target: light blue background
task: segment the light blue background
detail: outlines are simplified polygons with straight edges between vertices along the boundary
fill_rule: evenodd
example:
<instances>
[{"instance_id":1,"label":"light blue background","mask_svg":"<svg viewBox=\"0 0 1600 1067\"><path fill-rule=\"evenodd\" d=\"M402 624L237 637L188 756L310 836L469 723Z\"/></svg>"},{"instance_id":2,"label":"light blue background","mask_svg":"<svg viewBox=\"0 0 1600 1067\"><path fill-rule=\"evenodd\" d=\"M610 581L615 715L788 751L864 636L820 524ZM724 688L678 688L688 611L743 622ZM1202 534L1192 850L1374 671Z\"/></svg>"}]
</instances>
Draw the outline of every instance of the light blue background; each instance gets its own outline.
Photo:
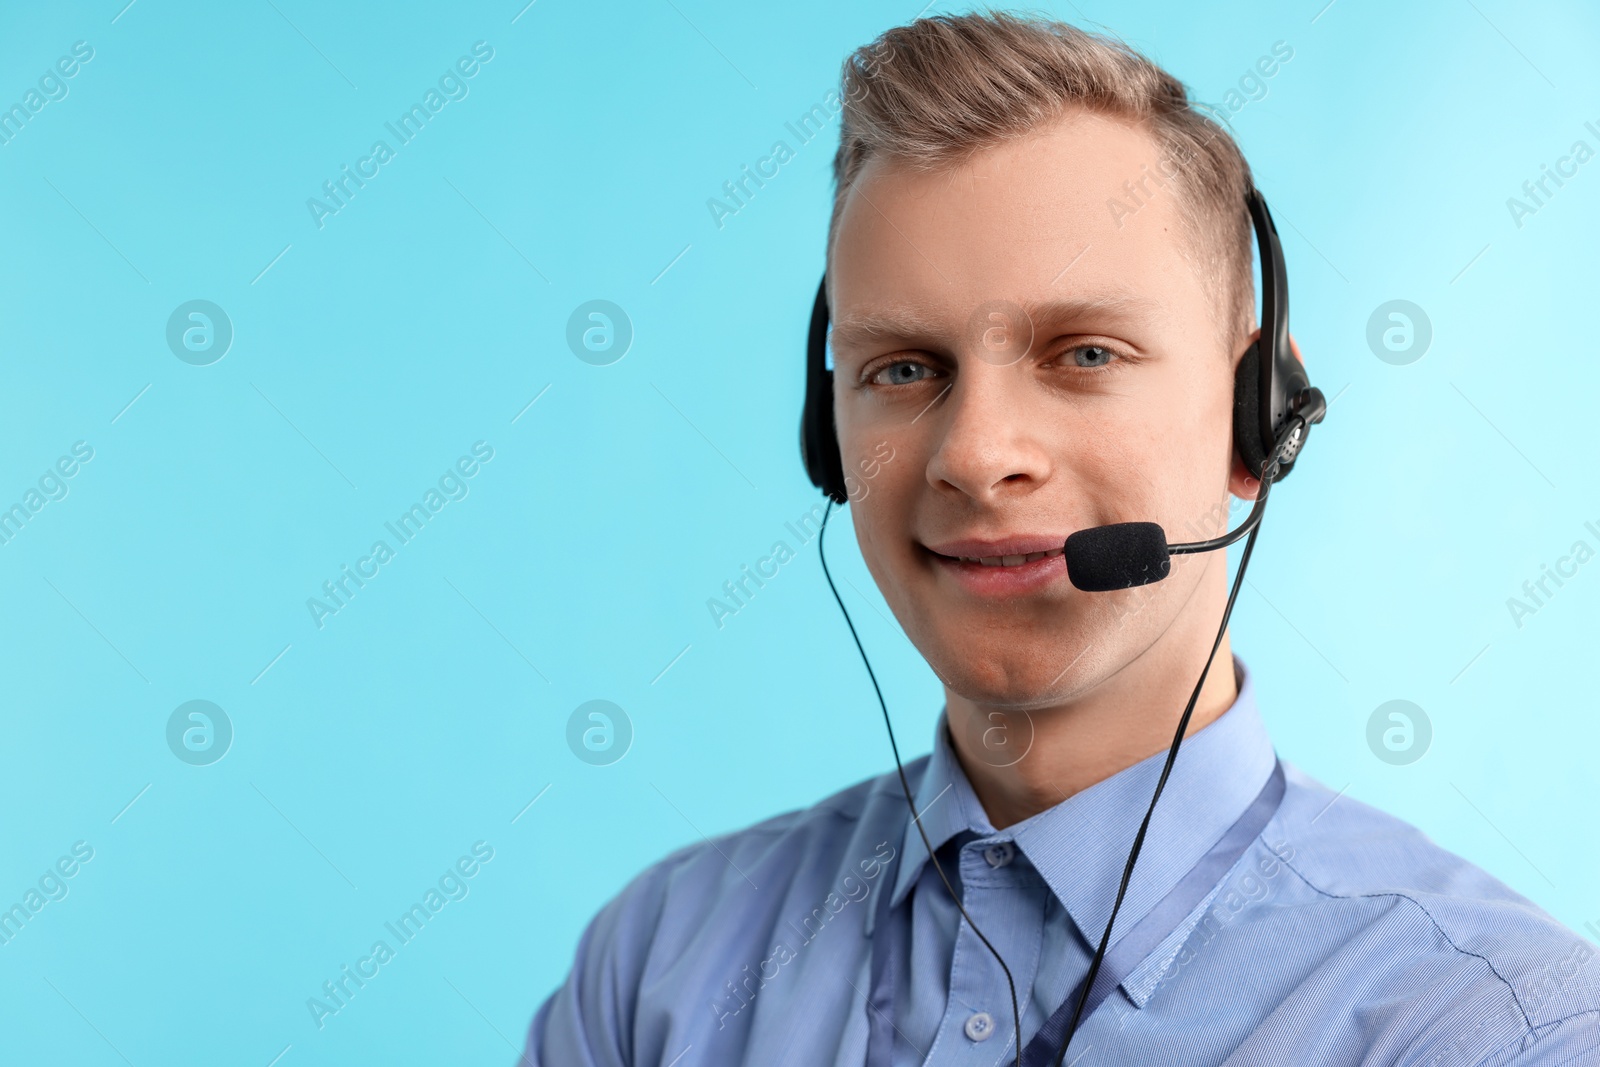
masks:
<instances>
[{"instance_id":1,"label":"light blue background","mask_svg":"<svg viewBox=\"0 0 1600 1067\"><path fill-rule=\"evenodd\" d=\"M819 271L836 122L719 229L705 203L828 92L846 51L918 13L914 3L737 4L705 0L367 5L113 1L7 6L0 16L0 105L9 106L80 39L95 56L0 152L0 506L10 506L79 439L95 456L0 552L5 708L0 907L17 900L78 839L96 854L0 953L0 1061L99 1064L511 1063L533 1010L563 977L584 921L632 875L671 849L805 803L890 766L872 695L809 547L720 631L705 604L817 500L796 458L802 333ZM1519 229L1505 202L1600 120L1600 15L1581 3L1086 3L1049 10L1110 27L1215 102L1280 39L1295 53L1233 123L1285 232L1297 336L1334 409L1270 514L1232 629L1282 753L1333 787L1402 815L1578 928L1600 916L1593 820L1598 562L1517 628L1505 602L1600 520L1593 329L1600 162L1592 162ZM842 522L831 549L909 750L926 751L941 691L881 605ZM316 227L305 204L480 39L495 57L337 216ZM305 1004L480 839L495 858L320 1031ZM321 630L305 604L480 439L495 458ZM563 339L571 310L598 297L625 307L636 333L625 359L604 368L577 360ZM172 309L191 298L216 301L237 331L226 358L202 368L175 359L163 336ZM1393 697L1417 701L1435 728L1431 751L1408 767L1380 763L1365 742L1368 715ZM222 705L237 734L221 762L193 768L166 748L167 716L191 698ZM627 709L633 748L611 767L580 763L564 741L571 710L598 697ZM1419 363L1391 367L1366 347L1367 316L1394 297L1425 308L1435 339Z\"/></svg>"}]
</instances>

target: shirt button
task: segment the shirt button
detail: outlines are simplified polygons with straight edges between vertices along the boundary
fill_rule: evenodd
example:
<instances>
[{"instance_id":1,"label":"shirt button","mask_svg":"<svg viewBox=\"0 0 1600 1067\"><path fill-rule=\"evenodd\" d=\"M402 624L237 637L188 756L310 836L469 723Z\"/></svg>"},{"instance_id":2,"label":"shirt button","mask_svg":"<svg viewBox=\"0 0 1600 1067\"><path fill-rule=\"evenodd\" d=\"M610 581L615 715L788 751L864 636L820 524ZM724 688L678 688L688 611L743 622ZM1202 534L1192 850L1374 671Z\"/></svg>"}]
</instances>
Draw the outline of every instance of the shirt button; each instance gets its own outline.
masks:
<instances>
[{"instance_id":1,"label":"shirt button","mask_svg":"<svg viewBox=\"0 0 1600 1067\"><path fill-rule=\"evenodd\" d=\"M974 1042L982 1042L992 1036L995 1031L993 1017L988 1012L978 1012L969 1017L965 1024L964 1029L966 1036Z\"/></svg>"},{"instance_id":2,"label":"shirt button","mask_svg":"<svg viewBox=\"0 0 1600 1067\"><path fill-rule=\"evenodd\" d=\"M1010 841L1002 841L987 847L984 851L985 859L991 867L998 868L1008 865L1015 856L1015 846Z\"/></svg>"}]
</instances>

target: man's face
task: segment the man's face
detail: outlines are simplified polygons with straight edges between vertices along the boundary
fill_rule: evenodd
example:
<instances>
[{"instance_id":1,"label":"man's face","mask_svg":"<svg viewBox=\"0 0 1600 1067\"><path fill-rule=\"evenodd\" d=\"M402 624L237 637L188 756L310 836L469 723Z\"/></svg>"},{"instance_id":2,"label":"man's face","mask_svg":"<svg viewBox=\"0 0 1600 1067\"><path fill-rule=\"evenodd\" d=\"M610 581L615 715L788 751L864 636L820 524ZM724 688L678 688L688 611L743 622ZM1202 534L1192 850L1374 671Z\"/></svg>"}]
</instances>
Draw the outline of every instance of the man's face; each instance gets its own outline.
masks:
<instances>
[{"instance_id":1,"label":"man's face","mask_svg":"<svg viewBox=\"0 0 1600 1067\"><path fill-rule=\"evenodd\" d=\"M1215 627L1223 555L1174 556L1171 578L1141 589L1087 594L1071 586L1060 550L1067 535L1082 528L1137 519L1159 522L1174 542L1210 537L1226 523L1230 474L1240 484L1231 446L1233 342L1221 336L1216 296L1192 267L1173 189L1146 179L1136 212L1116 220L1107 200L1135 205L1124 184L1158 173L1156 145L1146 133L1117 119L1077 113L954 167L927 172L873 159L848 191L830 266L837 426L846 472L873 475L851 509L865 563L909 636L948 687L975 702L1021 709L1046 706L1088 691L1146 652L1170 631Z\"/></svg>"}]
</instances>

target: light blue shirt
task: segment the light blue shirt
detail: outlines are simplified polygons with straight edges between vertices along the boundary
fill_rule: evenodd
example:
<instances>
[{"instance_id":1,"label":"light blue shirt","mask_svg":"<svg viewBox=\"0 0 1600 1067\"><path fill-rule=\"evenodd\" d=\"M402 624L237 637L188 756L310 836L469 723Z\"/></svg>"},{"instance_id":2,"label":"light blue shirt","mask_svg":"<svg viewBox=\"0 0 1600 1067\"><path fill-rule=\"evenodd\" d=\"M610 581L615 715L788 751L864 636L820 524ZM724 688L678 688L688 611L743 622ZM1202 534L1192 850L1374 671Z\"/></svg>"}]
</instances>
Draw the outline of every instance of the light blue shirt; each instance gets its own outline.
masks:
<instances>
[{"instance_id":1,"label":"light blue shirt","mask_svg":"<svg viewBox=\"0 0 1600 1067\"><path fill-rule=\"evenodd\" d=\"M1276 815L1217 886L1081 1025L1071 1051L1083 1067L1106 1065L1428 1065L1432 1067L1600 1067L1600 965L1594 948L1510 889L1391 816L1334 793L1286 763L1287 786ZM523 1062L538 1067L861 1067L866 1058L872 927L878 894L889 891L895 916L910 908L911 937L895 981L894 1066L1000 1067L1014 1061L1014 1027L1004 974L950 901L910 820L897 776L892 772L846 789L816 805L674 853L639 875L593 919L581 939L571 974L533 1018ZM1166 753L1149 758L1004 831L994 831L955 756L941 715L932 753L906 767L929 838L973 920L1005 958L1018 985L1024 1045L1081 979L1112 907L1123 864ZM1184 741L1116 923L1119 932L1132 928L1224 834L1261 790L1275 763L1249 675L1235 660L1241 691L1228 712ZM901 861L892 885L885 874L897 854Z\"/></svg>"}]
</instances>

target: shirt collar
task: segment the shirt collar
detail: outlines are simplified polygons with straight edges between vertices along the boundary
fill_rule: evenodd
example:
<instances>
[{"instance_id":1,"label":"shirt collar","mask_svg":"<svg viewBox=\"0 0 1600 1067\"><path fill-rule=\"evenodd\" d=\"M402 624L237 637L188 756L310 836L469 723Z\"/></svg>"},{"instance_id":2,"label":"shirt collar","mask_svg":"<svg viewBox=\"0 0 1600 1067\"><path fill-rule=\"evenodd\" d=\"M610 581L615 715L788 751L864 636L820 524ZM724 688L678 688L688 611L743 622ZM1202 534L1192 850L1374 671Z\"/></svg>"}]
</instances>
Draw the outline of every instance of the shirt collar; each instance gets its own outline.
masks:
<instances>
[{"instance_id":1,"label":"shirt collar","mask_svg":"<svg viewBox=\"0 0 1600 1067\"><path fill-rule=\"evenodd\" d=\"M1127 856L1166 757L1165 749L1003 831L995 831L952 749L944 712L937 722L934 749L914 797L925 830L934 850L968 829L979 837L978 847L1011 840L1043 878L1090 946L1098 943L1108 921ZM1185 739L1155 812L1118 919L1118 931L1126 931L1149 911L1227 831L1256 796L1271 772L1276 758L1256 704L1253 681L1241 660L1233 661L1239 691L1236 700L1219 718ZM891 906L898 906L920 876L928 855L920 834L908 818Z\"/></svg>"}]
</instances>

